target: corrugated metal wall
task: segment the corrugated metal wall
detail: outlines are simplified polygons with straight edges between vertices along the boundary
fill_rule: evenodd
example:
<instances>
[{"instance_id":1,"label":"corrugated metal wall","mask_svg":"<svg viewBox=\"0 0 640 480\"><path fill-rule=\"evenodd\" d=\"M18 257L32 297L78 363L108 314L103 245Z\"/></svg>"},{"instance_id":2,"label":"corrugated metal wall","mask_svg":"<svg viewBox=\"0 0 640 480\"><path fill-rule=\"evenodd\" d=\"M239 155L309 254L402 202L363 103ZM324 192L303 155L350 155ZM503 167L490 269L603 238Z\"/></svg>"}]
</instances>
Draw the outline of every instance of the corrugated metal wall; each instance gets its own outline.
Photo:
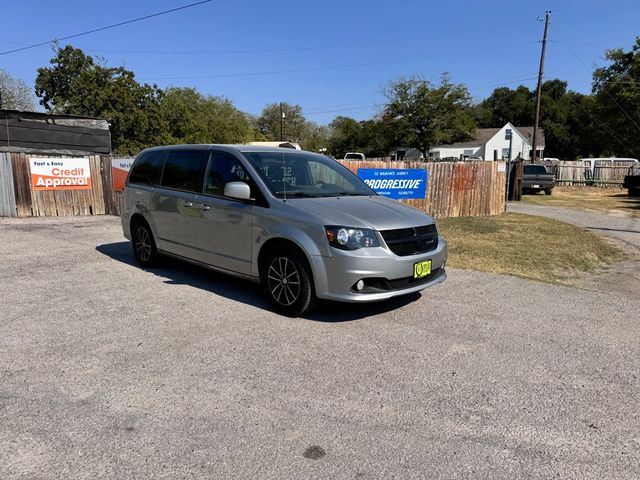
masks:
<instances>
[{"instance_id":1,"label":"corrugated metal wall","mask_svg":"<svg viewBox=\"0 0 640 480\"><path fill-rule=\"evenodd\" d=\"M0 217L16 217L16 209L14 185L14 181L10 153L0 152Z\"/></svg>"}]
</instances>

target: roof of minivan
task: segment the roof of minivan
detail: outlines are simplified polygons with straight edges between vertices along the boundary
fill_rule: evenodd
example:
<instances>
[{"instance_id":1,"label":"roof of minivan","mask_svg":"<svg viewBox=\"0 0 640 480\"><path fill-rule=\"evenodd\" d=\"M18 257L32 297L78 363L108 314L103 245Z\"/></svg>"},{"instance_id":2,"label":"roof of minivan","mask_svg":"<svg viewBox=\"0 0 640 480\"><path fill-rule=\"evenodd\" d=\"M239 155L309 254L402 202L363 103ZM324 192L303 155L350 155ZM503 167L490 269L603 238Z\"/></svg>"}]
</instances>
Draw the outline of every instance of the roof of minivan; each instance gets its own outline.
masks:
<instances>
[{"instance_id":1,"label":"roof of minivan","mask_svg":"<svg viewBox=\"0 0 640 480\"><path fill-rule=\"evenodd\" d=\"M579 161L586 160L603 161L601 160L612 161L627 161L638 162L638 160L634 158L620 157L598 157L594 158L580 158Z\"/></svg>"},{"instance_id":2,"label":"roof of minivan","mask_svg":"<svg viewBox=\"0 0 640 480\"><path fill-rule=\"evenodd\" d=\"M300 150L290 149L292 148L273 147L258 145L232 144L179 144L177 145L167 145L154 147L150 147L149 150L154 149L202 149L203 147L208 148L221 148L234 149L243 152L300 152ZM306 153L315 153L313 152L308 152L301 150Z\"/></svg>"}]
</instances>

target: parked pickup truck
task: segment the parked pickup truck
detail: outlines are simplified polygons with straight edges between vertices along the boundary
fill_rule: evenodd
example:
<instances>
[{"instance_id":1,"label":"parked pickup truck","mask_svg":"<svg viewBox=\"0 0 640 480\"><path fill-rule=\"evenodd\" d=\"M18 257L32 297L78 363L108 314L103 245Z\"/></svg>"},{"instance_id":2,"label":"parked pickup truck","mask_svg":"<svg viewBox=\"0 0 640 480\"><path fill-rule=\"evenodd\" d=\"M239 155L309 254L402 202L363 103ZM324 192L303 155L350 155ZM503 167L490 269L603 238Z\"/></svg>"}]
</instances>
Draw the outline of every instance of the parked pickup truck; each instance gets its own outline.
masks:
<instances>
[{"instance_id":1,"label":"parked pickup truck","mask_svg":"<svg viewBox=\"0 0 640 480\"><path fill-rule=\"evenodd\" d=\"M623 187L627 189L629 197L636 197L640 196L640 167L632 167L624 178Z\"/></svg>"},{"instance_id":2,"label":"parked pickup truck","mask_svg":"<svg viewBox=\"0 0 640 480\"><path fill-rule=\"evenodd\" d=\"M536 193L540 191L544 191L546 195L551 195L553 189L555 185L555 175L548 172L544 165L529 164L523 166L523 170L522 193Z\"/></svg>"}]
</instances>

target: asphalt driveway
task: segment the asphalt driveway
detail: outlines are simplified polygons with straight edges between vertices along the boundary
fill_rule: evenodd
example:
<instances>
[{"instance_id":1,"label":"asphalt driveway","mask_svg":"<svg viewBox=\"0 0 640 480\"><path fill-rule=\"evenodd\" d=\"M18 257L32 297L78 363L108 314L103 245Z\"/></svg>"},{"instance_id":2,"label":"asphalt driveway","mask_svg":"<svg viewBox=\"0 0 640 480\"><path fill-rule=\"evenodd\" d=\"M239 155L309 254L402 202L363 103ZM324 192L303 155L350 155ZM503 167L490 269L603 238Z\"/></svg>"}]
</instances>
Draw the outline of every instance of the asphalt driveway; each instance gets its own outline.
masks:
<instances>
[{"instance_id":1,"label":"asphalt driveway","mask_svg":"<svg viewBox=\"0 0 640 480\"><path fill-rule=\"evenodd\" d=\"M413 297L371 306L323 305L307 319L289 319L269 312L257 286L176 262L152 272L136 267L115 217L0 220L0 477L4 479L291 478L493 478L640 478L640 421L639 417L640 331L637 299L474 272L451 270L448 281Z\"/></svg>"}]
</instances>

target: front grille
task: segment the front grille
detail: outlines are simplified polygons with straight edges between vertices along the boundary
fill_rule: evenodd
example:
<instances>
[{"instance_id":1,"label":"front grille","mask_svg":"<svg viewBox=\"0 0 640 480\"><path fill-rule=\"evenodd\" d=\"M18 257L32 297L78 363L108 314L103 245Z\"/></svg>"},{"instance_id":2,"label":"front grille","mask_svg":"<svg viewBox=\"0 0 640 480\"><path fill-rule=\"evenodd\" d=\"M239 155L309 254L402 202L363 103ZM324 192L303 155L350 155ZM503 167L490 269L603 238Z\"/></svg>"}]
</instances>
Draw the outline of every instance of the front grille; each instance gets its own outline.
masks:
<instances>
[{"instance_id":1,"label":"front grille","mask_svg":"<svg viewBox=\"0 0 640 480\"><path fill-rule=\"evenodd\" d=\"M399 256L409 256L428 252L437 248L438 244L438 236L435 224L422 226L412 228L408 228L393 230L386 230L380 232L386 244L393 253Z\"/></svg>"}]
</instances>

